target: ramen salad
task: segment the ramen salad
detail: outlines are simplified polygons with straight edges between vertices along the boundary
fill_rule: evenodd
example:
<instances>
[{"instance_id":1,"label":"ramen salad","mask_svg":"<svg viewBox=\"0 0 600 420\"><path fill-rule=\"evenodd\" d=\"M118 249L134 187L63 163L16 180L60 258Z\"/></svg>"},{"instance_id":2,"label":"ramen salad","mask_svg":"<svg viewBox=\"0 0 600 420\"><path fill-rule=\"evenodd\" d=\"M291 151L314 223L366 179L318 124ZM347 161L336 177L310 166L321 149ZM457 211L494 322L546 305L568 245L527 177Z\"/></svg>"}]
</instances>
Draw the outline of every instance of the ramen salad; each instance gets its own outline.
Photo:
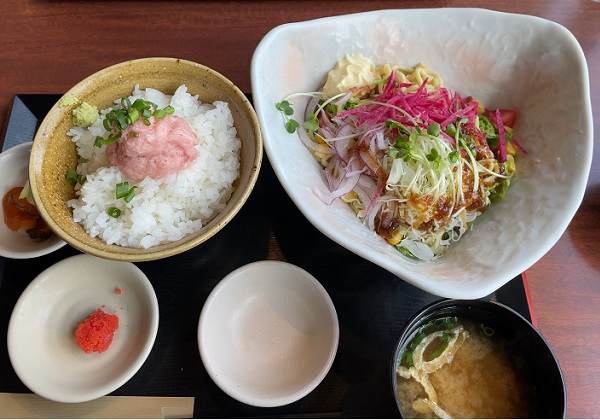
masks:
<instances>
[{"instance_id":1,"label":"ramen salad","mask_svg":"<svg viewBox=\"0 0 600 420\"><path fill-rule=\"evenodd\" d=\"M471 97L465 97L444 87L440 77L421 64L413 68L387 64L377 67L368 59L360 55L345 55L329 73L322 92L295 93L275 105L283 114L287 131L291 133L297 132L301 140L323 166L328 190L314 192L328 205L339 199L347 203L364 223L405 255L418 260L431 260L440 257L450 244L459 240L477 218L495 201L502 200L515 172L515 155L526 152L511 134L517 113L513 110L489 109ZM300 96L310 96L305 121L300 123L293 118L293 100Z\"/></svg>"}]
</instances>

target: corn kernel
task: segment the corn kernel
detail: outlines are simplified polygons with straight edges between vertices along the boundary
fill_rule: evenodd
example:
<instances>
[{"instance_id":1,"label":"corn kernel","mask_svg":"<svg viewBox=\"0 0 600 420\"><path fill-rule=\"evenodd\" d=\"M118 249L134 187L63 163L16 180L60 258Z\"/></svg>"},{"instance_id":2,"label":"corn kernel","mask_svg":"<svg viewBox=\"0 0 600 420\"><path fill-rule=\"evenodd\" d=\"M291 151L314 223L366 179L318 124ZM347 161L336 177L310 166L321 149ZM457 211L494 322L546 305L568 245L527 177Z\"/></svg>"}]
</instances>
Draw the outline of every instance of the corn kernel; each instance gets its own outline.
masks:
<instances>
[{"instance_id":1,"label":"corn kernel","mask_svg":"<svg viewBox=\"0 0 600 420\"><path fill-rule=\"evenodd\" d=\"M514 144L510 142L507 142L506 146L506 150L507 154L514 156L517 154L518 150Z\"/></svg>"},{"instance_id":2,"label":"corn kernel","mask_svg":"<svg viewBox=\"0 0 600 420\"><path fill-rule=\"evenodd\" d=\"M515 162L513 157L512 155L508 155L507 157L506 164L506 168L507 174L511 175L515 172L516 168Z\"/></svg>"},{"instance_id":3,"label":"corn kernel","mask_svg":"<svg viewBox=\"0 0 600 420\"><path fill-rule=\"evenodd\" d=\"M323 139L320 135L315 135L315 133L311 131L308 131L308 135L311 140L316 143L326 146L328 146L328 145Z\"/></svg>"},{"instance_id":4,"label":"corn kernel","mask_svg":"<svg viewBox=\"0 0 600 420\"><path fill-rule=\"evenodd\" d=\"M402 239L402 235L399 231L395 231L392 236L393 237L387 238L386 237L387 242L392 245L397 245Z\"/></svg>"},{"instance_id":5,"label":"corn kernel","mask_svg":"<svg viewBox=\"0 0 600 420\"><path fill-rule=\"evenodd\" d=\"M485 110L486 112L484 105L479 101L477 101L478 105L478 106L477 110L478 114L485 114Z\"/></svg>"},{"instance_id":6,"label":"corn kernel","mask_svg":"<svg viewBox=\"0 0 600 420\"><path fill-rule=\"evenodd\" d=\"M357 194L353 191L350 191L350 192L346 194L344 198L349 201L353 200L358 198Z\"/></svg>"}]
</instances>

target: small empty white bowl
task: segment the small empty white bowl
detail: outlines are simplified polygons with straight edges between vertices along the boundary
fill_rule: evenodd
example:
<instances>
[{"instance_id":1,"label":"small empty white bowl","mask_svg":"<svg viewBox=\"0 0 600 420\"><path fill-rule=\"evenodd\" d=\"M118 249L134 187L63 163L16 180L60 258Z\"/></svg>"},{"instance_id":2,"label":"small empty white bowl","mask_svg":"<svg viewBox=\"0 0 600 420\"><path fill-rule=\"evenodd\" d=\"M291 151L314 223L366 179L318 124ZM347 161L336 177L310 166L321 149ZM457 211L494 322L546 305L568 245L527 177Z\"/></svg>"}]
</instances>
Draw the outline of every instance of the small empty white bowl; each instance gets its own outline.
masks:
<instances>
[{"instance_id":1,"label":"small empty white bowl","mask_svg":"<svg viewBox=\"0 0 600 420\"><path fill-rule=\"evenodd\" d=\"M66 244L62 239L55 235L45 241L37 243L32 241L29 236L24 230L14 231L8 228L5 223L3 214L0 223L0 256L16 259L20 259L33 258L48 254L60 248ZM0 191L1 195L0 200L10 190L15 187L24 186L29 177L28 172L30 153L33 142L26 142L8 149L0 154Z\"/></svg>"},{"instance_id":2,"label":"small empty white bowl","mask_svg":"<svg viewBox=\"0 0 600 420\"><path fill-rule=\"evenodd\" d=\"M198 333L199 348L202 361L211 378L225 393L239 401L254 406L271 407L289 404L305 396L317 387L329 371L337 351L339 335L338 319L333 303L323 286L309 273L295 265L278 261L259 261L244 266L227 275L211 292L201 312Z\"/></svg>"},{"instance_id":3,"label":"small empty white bowl","mask_svg":"<svg viewBox=\"0 0 600 420\"><path fill-rule=\"evenodd\" d=\"M84 254L65 259L46 269L31 282L17 301L9 322L7 341L9 357L16 373L23 383L33 392L45 398L59 402L74 403L96 399L115 390L128 381L139 369L145 361L154 343L158 328L159 312L157 299L151 283L141 270L131 263L111 261ZM102 353L85 353L76 343L75 330L96 308L101 308L104 312L118 314L119 324L110 347Z\"/></svg>"}]
</instances>

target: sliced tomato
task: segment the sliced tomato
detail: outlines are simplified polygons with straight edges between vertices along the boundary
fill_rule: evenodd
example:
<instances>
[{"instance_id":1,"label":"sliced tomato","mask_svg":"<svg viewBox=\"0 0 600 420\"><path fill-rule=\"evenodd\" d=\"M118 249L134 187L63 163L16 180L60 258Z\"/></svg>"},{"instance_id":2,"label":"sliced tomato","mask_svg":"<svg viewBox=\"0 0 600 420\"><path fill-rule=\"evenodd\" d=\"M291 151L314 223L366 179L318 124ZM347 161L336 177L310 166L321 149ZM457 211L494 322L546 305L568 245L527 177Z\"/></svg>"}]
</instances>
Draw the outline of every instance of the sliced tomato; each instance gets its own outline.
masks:
<instances>
[{"instance_id":1,"label":"sliced tomato","mask_svg":"<svg viewBox=\"0 0 600 420\"><path fill-rule=\"evenodd\" d=\"M505 126L512 128L516 122L517 112L514 110L500 109L500 113L503 124Z\"/></svg>"}]
</instances>

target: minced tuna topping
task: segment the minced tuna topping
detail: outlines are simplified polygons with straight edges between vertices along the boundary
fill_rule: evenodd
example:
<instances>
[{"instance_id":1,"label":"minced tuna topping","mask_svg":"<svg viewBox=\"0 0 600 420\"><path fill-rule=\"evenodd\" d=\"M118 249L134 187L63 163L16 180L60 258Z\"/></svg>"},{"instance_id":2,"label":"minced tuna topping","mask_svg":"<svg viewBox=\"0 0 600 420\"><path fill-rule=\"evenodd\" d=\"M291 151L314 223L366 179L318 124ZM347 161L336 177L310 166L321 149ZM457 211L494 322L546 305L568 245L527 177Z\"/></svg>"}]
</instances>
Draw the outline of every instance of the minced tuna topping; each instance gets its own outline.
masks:
<instances>
[{"instance_id":1,"label":"minced tuna topping","mask_svg":"<svg viewBox=\"0 0 600 420\"><path fill-rule=\"evenodd\" d=\"M107 146L106 152L111 165L116 165L127 178L134 180L141 180L147 177L158 179L180 171L189 167L197 157L199 153L195 146L198 144L198 139L186 120L174 115L168 115L163 119L150 117L148 125L141 119L128 127L124 130L119 140Z\"/></svg>"}]
</instances>

